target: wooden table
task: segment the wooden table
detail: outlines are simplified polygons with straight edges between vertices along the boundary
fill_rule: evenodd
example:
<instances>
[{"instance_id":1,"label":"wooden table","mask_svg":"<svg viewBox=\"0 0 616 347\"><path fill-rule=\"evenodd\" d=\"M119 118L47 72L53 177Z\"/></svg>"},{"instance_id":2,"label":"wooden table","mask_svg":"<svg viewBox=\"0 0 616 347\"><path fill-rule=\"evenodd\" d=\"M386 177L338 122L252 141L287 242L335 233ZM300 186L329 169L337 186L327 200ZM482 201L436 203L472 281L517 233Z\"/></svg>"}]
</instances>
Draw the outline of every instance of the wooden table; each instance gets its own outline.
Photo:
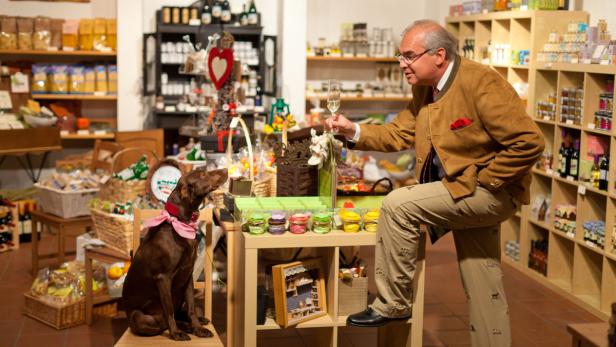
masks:
<instances>
[{"instance_id":1,"label":"wooden table","mask_svg":"<svg viewBox=\"0 0 616 347\"><path fill-rule=\"evenodd\" d=\"M580 323L576 324L571 324L567 325L567 330L572 336L572 347L608 347L608 331L609 327L608 323Z\"/></svg>"},{"instance_id":2,"label":"wooden table","mask_svg":"<svg viewBox=\"0 0 616 347\"><path fill-rule=\"evenodd\" d=\"M86 325L92 325L92 313L94 305L120 299L118 298L113 298L108 295L97 295L94 299L92 290L93 268L92 264L94 260L107 263L112 263L122 261L129 261L130 257L124 254L104 246L103 247L91 248L85 248L85 264L86 274L85 278L86 296Z\"/></svg>"},{"instance_id":3,"label":"wooden table","mask_svg":"<svg viewBox=\"0 0 616 347\"><path fill-rule=\"evenodd\" d=\"M0 167L7 156L14 156L33 182L37 182L47 159L49 152L62 150L59 129L54 127L42 127L40 128L17 129L9 130L0 130L0 160ZM37 172L34 169L30 154L42 154L43 157ZM25 164L21 159L22 155L27 159Z\"/></svg>"},{"instance_id":4,"label":"wooden table","mask_svg":"<svg viewBox=\"0 0 616 347\"><path fill-rule=\"evenodd\" d=\"M32 275L37 276L39 259L43 259L57 256L59 264L64 262L65 254L65 238L70 235L77 236L83 233L93 225L91 216L83 216L71 218L63 218L38 210L31 211L32 223ZM38 243L39 233L41 233L44 226L57 230L58 244L58 253L54 254L38 255Z\"/></svg>"}]
</instances>

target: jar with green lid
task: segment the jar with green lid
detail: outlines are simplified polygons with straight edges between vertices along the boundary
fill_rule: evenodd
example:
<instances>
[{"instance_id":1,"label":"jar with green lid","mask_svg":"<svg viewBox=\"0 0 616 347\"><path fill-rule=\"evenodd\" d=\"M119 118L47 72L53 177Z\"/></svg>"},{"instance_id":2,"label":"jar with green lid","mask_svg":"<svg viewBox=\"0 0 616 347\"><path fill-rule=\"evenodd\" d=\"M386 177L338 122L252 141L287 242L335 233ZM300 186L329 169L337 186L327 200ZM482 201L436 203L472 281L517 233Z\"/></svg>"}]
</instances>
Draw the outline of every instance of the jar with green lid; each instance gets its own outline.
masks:
<instances>
[{"instance_id":1,"label":"jar with green lid","mask_svg":"<svg viewBox=\"0 0 616 347\"><path fill-rule=\"evenodd\" d=\"M363 219L364 221L364 229L368 232L376 233L377 232L378 224L380 213L378 209L371 209L366 212Z\"/></svg>"},{"instance_id":2,"label":"jar with green lid","mask_svg":"<svg viewBox=\"0 0 616 347\"><path fill-rule=\"evenodd\" d=\"M254 213L249 216L247 223L249 233L255 235L259 235L265 233L266 229L266 216L262 214L258 213Z\"/></svg>"},{"instance_id":3,"label":"jar with green lid","mask_svg":"<svg viewBox=\"0 0 616 347\"><path fill-rule=\"evenodd\" d=\"M344 232L352 233L356 233L360 231L361 218L360 214L356 211L348 209L344 209L340 211L340 217L342 221L343 227Z\"/></svg>"},{"instance_id":4,"label":"jar with green lid","mask_svg":"<svg viewBox=\"0 0 616 347\"><path fill-rule=\"evenodd\" d=\"M322 234L328 233L331 231L331 227L332 219L330 213L326 212L317 212L313 217L313 230L315 233Z\"/></svg>"}]
</instances>

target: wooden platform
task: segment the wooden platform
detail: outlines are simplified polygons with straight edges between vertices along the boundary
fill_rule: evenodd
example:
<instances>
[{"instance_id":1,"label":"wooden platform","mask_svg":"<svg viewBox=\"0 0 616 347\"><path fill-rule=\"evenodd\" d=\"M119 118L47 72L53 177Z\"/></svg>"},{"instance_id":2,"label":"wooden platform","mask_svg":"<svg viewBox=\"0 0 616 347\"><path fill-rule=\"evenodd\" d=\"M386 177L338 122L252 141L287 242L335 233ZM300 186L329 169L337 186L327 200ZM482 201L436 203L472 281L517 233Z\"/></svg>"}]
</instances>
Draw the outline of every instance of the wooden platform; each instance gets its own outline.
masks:
<instances>
[{"instance_id":1,"label":"wooden platform","mask_svg":"<svg viewBox=\"0 0 616 347\"><path fill-rule=\"evenodd\" d=\"M114 346L117 347L151 346L161 347L174 346L172 347L183 346L217 347L222 347L224 346L213 326L210 324L206 327L215 335L210 338L201 338L190 334L191 340L189 341L175 341L170 339L167 330L164 334L152 337L143 337L132 334L128 328L127 330Z\"/></svg>"}]
</instances>

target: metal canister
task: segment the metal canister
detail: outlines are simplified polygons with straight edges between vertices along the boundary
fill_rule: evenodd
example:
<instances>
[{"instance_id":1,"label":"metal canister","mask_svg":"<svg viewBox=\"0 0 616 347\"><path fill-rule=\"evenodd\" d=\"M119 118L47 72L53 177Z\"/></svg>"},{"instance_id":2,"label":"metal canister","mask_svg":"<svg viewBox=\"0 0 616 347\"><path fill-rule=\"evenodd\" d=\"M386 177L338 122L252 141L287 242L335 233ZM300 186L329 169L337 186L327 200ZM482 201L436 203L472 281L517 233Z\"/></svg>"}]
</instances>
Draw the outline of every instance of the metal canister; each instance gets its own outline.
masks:
<instances>
[{"instance_id":1,"label":"metal canister","mask_svg":"<svg viewBox=\"0 0 616 347\"><path fill-rule=\"evenodd\" d=\"M180 9L179 7L175 7L173 8L172 9L172 23L175 24L180 24Z\"/></svg>"},{"instance_id":2,"label":"metal canister","mask_svg":"<svg viewBox=\"0 0 616 347\"><path fill-rule=\"evenodd\" d=\"M163 7L162 12L162 22L165 24L170 24L171 22L171 8L169 7Z\"/></svg>"},{"instance_id":3,"label":"metal canister","mask_svg":"<svg viewBox=\"0 0 616 347\"><path fill-rule=\"evenodd\" d=\"M181 11L181 18L182 24L187 25L188 25L190 18L190 9L187 7L183 7Z\"/></svg>"}]
</instances>

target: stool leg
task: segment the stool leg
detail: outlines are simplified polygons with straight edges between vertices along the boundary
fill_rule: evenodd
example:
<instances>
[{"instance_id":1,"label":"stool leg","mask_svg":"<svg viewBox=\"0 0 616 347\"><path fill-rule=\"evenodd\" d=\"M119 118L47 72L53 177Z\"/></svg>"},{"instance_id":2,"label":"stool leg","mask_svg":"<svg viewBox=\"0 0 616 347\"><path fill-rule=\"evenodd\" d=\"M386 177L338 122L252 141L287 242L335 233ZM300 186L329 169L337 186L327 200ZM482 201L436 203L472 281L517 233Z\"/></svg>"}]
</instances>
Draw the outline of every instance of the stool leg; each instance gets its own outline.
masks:
<instances>
[{"instance_id":1,"label":"stool leg","mask_svg":"<svg viewBox=\"0 0 616 347\"><path fill-rule=\"evenodd\" d=\"M85 256L85 267L86 273L85 277L86 299L86 323L88 326L92 324L92 313L93 301L92 278L92 259L90 256L88 251L86 249Z\"/></svg>"},{"instance_id":2,"label":"stool leg","mask_svg":"<svg viewBox=\"0 0 616 347\"><path fill-rule=\"evenodd\" d=\"M65 226L61 223L58 228L58 232L57 236L58 240L57 239L58 245L58 259L60 264L64 263L65 253L65 239L64 241L65 233Z\"/></svg>"},{"instance_id":3,"label":"stool leg","mask_svg":"<svg viewBox=\"0 0 616 347\"><path fill-rule=\"evenodd\" d=\"M32 259L32 277L36 277L38 270L38 251L39 251L38 247L39 224L38 220L33 219L32 222L32 231L31 229L32 245L31 253Z\"/></svg>"}]
</instances>

